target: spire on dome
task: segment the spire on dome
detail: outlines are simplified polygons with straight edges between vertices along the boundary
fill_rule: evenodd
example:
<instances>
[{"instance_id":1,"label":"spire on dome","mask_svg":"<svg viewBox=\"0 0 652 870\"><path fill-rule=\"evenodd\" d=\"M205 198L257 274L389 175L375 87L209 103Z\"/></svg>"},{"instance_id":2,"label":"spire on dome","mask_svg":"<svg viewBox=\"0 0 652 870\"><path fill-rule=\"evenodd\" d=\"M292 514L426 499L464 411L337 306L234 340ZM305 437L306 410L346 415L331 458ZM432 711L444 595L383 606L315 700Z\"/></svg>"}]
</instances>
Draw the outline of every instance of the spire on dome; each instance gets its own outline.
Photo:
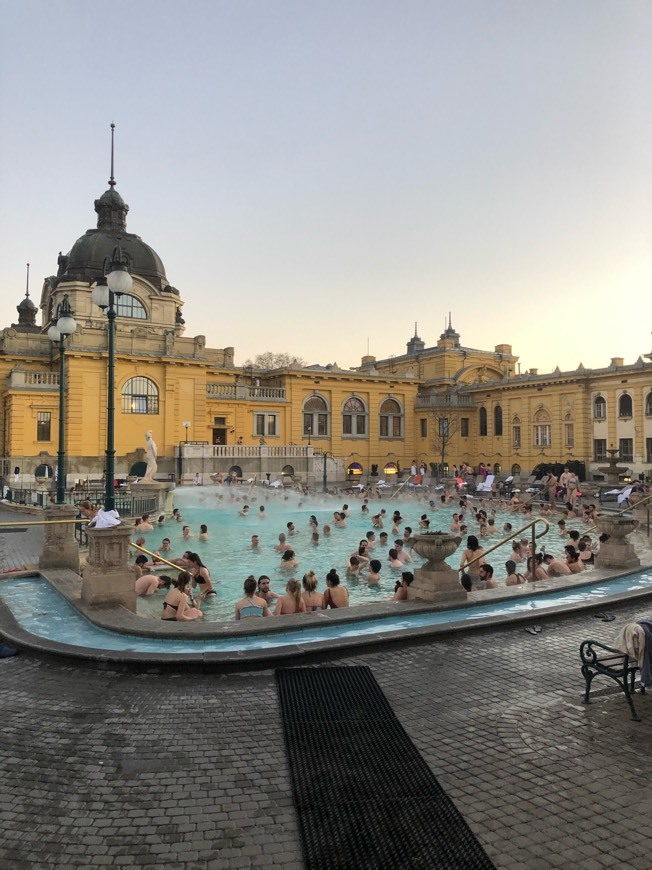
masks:
<instances>
[{"instance_id":1,"label":"spire on dome","mask_svg":"<svg viewBox=\"0 0 652 870\"><path fill-rule=\"evenodd\" d=\"M448 325L440 336L440 340L452 339L455 343L455 346L458 347L460 343L460 336L452 326L452 319L451 312L449 312L448 317Z\"/></svg>"},{"instance_id":2,"label":"spire on dome","mask_svg":"<svg viewBox=\"0 0 652 870\"><path fill-rule=\"evenodd\" d=\"M126 218L129 208L115 188L116 184L114 173L114 136L115 124L111 122L111 154L109 188L94 204L95 210L98 215L97 228L115 234L126 231Z\"/></svg>"},{"instance_id":3,"label":"spire on dome","mask_svg":"<svg viewBox=\"0 0 652 870\"><path fill-rule=\"evenodd\" d=\"M18 316L18 327L36 327L36 321L37 307L30 298L29 289L29 274L30 264L27 262L26 275L26 285L25 296L17 306Z\"/></svg>"}]
</instances>

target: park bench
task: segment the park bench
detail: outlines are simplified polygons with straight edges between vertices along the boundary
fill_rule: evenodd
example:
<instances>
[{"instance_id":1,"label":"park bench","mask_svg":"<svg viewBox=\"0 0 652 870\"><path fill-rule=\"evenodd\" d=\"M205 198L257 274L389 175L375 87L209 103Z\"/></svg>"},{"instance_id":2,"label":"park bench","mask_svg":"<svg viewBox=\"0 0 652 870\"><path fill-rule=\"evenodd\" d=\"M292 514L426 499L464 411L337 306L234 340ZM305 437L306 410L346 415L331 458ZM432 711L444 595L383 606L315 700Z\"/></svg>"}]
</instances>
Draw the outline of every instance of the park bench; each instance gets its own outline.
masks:
<instances>
[{"instance_id":1,"label":"park bench","mask_svg":"<svg viewBox=\"0 0 652 870\"><path fill-rule=\"evenodd\" d=\"M593 678L598 675L604 675L614 680L624 692L634 720L641 721L634 708L633 697L636 675L639 670L638 663L625 653L594 640L585 640L580 647L580 655L582 662L581 670L586 683L584 704L590 703L590 691ZM646 691L641 685L641 694Z\"/></svg>"}]
</instances>

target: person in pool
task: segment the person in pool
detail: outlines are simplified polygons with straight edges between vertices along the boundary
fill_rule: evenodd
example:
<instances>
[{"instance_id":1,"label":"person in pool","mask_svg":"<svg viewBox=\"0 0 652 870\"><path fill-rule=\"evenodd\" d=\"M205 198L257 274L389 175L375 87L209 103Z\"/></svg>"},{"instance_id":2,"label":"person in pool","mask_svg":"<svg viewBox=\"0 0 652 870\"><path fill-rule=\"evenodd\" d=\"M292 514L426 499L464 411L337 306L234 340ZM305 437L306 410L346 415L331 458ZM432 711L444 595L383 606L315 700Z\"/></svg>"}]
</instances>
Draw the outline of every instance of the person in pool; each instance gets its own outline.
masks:
<instances>
[{"instance_id":1,"label":"person in pool","mask_svg":"<svg viewBox=\"0 0 652 870\"><path fill-rule=\"evenodd\" d=\"M270 612L265 600L256 595L257 584L254 576L250 575L244 582L244 596L235 606L235 619L238 620L270 616Z\"/></svg>"},{"instance_id":2,"label":"person in pool","mask_svg":"<svg viewBox=\"0 0 652 870\"><path fill-rule=\"evenodd\" d=\"M212 583L208 568L206 567L197 553L191 552L188 557L189 570L192 576L192 588L197 586L201 589L199 597L201 601L211 595L217 595Z\"/></svg>"},{"instance_id":3,"label":"person in pool","mask_svg":"<svg viewBox=\"0 0 652 870\"><path fill-rule=\"evenodd\" d=\"M288 582L286 586L286 593L277 600L274 612L275 616L298 614L306 612L306 605L302 597L300 584L296 579L292 578Z\"/></svg>"},{"instance_id":4,"label":"person in pool","mask_svg":"<svg viewBox=\"0 0 652 870\"><path fill-rule=\"evenodd\" d=\"M190 588L191 578L190 574L186 572L180 572L176 580L174 587L170 589L164 601L161 619L165 621L192 621L203 616L202 612L191 604Z\"/></svg>"},{"instance_id":5,"label":"person in pool","mask_svg":"<svg viewBox=\"0 0 652 870\"><path fill-rule=\"evenodd\" d=\"M335 569L331 569L326 577L327 587L323 597L322 609L349 607L349 599L348 590L340 586L340 579Z\"/></svg>"},{"instance_id":6,"label":"person in pool","mask_svg":"<svg viewBox=\"0 0 652 870\"><path fill-rule=\"evenodd\" d=\"M303 576L302 583L303 587L302 598L306 607L306 612L314 612L322 608L323 600L323 594L317 591L318 580L314 571L310 571Z\"/></svg>"}]
</instances>

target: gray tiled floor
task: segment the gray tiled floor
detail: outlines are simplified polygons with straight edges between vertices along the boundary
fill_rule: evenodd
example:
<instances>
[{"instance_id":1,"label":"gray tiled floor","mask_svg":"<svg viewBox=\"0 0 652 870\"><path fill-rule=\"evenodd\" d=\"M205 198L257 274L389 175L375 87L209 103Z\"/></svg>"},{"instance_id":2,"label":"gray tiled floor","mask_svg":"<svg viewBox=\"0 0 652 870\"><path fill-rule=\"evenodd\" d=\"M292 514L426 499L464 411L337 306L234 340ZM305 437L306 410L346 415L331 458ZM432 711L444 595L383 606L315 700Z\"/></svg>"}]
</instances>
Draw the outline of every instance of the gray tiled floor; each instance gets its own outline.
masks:
<instances>
[{"instance_id":1,"label":"gray tiled floor","mask_svg":"<svg viewBox=\"0 0 652 870\"><path fill-rule=\"evenodd\" d=\"M0 867L18 870L111 867L162 867L189 870L248 867L301 867L298 834L285 760L274 679L271 671L238 676L142 675L81 669L24 654L0 661ZM635 697L643 722L631 721L624 697L607 681L595 681L595 702L584 708L577 646L587 636L608 641L622 623L645 614L628 604L615 609L616 621L606 625L589 614L544 621L542 634L532 636L516 626L343 658L339 664L368 664L408 732L499 868L642 868L650 867L652 696ZM5 536L0 544L2 558L14 546ZM28 549L38 536L23 532Z\"/></svg>"}]
</instances>

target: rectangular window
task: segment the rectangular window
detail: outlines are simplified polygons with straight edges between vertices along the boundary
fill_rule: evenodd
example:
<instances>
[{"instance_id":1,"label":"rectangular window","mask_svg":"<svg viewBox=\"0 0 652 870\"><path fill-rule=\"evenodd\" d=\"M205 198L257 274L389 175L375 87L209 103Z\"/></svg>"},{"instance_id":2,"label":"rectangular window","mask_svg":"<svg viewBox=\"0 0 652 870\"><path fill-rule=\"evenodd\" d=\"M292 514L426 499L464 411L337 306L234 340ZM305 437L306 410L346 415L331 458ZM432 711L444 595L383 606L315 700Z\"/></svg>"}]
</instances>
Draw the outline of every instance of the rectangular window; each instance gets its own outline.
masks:
<instances>
[{"instance_id":1,"label":"rectangular window","mask_svg":"<svg viewBox=\"0 0 652 870\"><path fill-rule=\"evenodd\" d=\"M534 426L534 445L540 447L547 447L551 446L551 424L540 424Z\"/></svg>"},{"instance_id":2,"label":"rectangular window","mask_svg":"<svg viewBox=\"0 0 652 870\"><path fill-rule=\"evenodd\" d=\"M652 438L646 438L646 463L652 463Z\"/></svg>"},{"instance_id":3,"label":"rectangular window","mask_svg":"<svg viewBox=\"0 0 652 870\"><path fill-rule=\"evenodd\" d=\"M225 426L226 424L226 418L224 417L214 417L214 425L217 426Z\"/></svg>"},{"instance_id":4,"label":"rectangular window","mask_svg":"<svg viewBox=\"0 0 652 870\"><path fill-rule=\"evenodd\" d=\"M254 434L259 437L266 436L278 436L278 414L270 414L258 413L254 415Z\"/></svg>"},{"instance_id":5,"label":"rectangular window","mask_svg":"<svg viewBox=\"0 0 652 870\"><path fill-rule=\"evenodd\" d=\"M389 422L389 418L386 416L381 416L380 419L380 432L379 430L380 437L388 437L389 433L389 428L388 426Z\"/></svg>"},{"instance_id":6,"label":"rectangular window","mask_svg":"<svg viewBox=\"0 0 652 870\"><path fill-rule=\"evenodd\" d=\"M521 425L514 425L512 428L512 446L516 448L521 448Z\"/></svg>"},{"instance_id":7,"label":"rectangular window","mask_svg":"<svg viewBox=\"0 0 652 870\"><path fill-rule=\"evenodd\" d=\"M366 434L366 415L356 415L356 435L362 435Z\"/></svg>"},{"instance_id":8,"label":"rectangular window","mask_svg":"<svg viewBox=\"0 0 652 870\"><path fill-rule=\"evenodd\" d=\"M51 412L37 412L37 441L51 441Z\"/></svg>"},{"instance_id":9,"label":"rectangular window","mask_svg":"<svg viewBox=\"0 0 652 870\"><path fill-rule=\"evenodd\" d=\"M420 434L421 438L426 438L427 436L427 418L421 418L420 421Z\"/></svg>"},{"instance_id":10,"label":"rectangular window","mask_svg":"<svg viewBox=\"0 0 652 870\"><path fill-rule=\"evenodd\" d=\"M461 417L460 423L461 437L469 437L470 425L470 418L466 417Z\"/></svg>"},{"instance_id":11,"label":"rectangular window","mask_svg":"<svg viewBox=\"0 0 652 870\"><path fill-rule=\"evenodd\" d=\"M632 462L634 457L633 454L633 439L629 438L621 438L619 441L619 445L620 459L624 461Z\"/></svg>"},{"instance_id":12,"label":"rectangular window","mask_svg":"<svg viewBox=\"0 0 652 870\"><path fill-rule=\"evenodd\" d=\"M321 436L328 436L328 414L318 414L318 434Z\"/></svg>"},{"instance_id":13,"label":"rectangular window","mask_svg":"<svg viewBox=\"0 0 652 870\"><path fill-rule=\"evenodd\" d=\"M305 435L312 434L313 416L311 413L304 413L303 418L304 416L303 434Z\"/></svg>"},{"instance_id":14,"label":"rectangular window","mask_svg":"<svg viewBox=\"0 0 652 870\"><path fill-rule=\"evenodd\" d=\"M352 417L348 414L343 414L343 435L352 435Z\"/></svg>"},{"instance_id":15,"label":"rectangular window","mask_svg":"<svg viewBox=\"0 0 652 870\"><path fill-rule=\"evenodd\" d=\"M564 423L564 443L566 447L574 447L574 423Z\"/></svg>"},{"instance_id":16,"label":"rectangular window","mask_svg":"<svg viewBox=\"0 0 652 870\"><path fill-rule=\"evenodd\" d=\"M449 434L450 427L449 426L449 418L438 418L438 433L440 438L447 438Z\"/></svg>"},{"instance_id":17,"label":"rectangular window","mask_svg":"<svg viewBox=\"0 0 652 870\"><path fill-rule=\"evenodd\" d=\"M401 437L401 417L396 416L391 418L392 422L392 433L394 437Z\"/></svg>"},{"instance_id":18,"label":"rectangular window","mask_svg":"<svg viewBox=\"0 0 652 870\"><path fill-rule=\"evenodd\" d=\"M594 449L594 461L602 461L606 460L607 443L606 439L594 439L593 445Z\"/></svg>"}]
</instances>

